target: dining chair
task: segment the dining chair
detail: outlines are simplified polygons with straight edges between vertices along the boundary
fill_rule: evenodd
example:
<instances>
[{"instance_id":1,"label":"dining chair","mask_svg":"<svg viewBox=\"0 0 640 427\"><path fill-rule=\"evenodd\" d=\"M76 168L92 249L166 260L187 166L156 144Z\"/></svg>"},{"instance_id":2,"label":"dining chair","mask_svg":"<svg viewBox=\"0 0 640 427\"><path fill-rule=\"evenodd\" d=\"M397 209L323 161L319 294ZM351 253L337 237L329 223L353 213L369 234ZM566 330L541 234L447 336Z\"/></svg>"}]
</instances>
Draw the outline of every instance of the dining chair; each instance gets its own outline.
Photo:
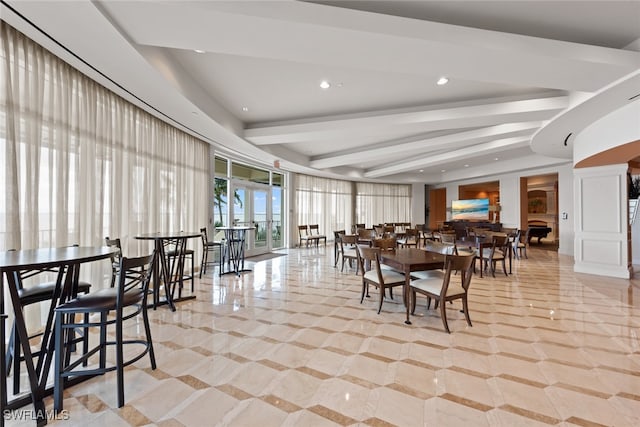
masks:
<instances>
[{"instance_id":1,"label":"dining chair","mask_svg":"<svg viewBox=\"0 0 640 427\"><path fill-rule=\"evenodd\" d=\"M306 225L298 225L297 228L298 228L299 240L299 247L302 247L304 241L306 247L308 247L309 243L312 239L310 238L309 233L308 226Z\"/></svg>"},{"instance_id":2,"label":"dining chair","mask_svg":"<svg viewBox=\"0 0 640 427\"><path fill-rule=\"evenodd\" d=\"M346 231L344 229L342 230L337 230L333 231L334 237L334 267L337 267L337 265L339 261L342 256L342 246L340 243L341 238L340 236L345 234Z\"/></svg>"},{"instance_id":3,"label":"dining chair","mask_svg":"<svg viewBox=\"0 0 640 427\"><path fill-rule=\"evenodd\" d=\"M380 314L384 298L385 298L386 289L389 289L390 297L393 300L393 295L392 288L398 286L404 286L405 282L405 276L398 272L391 270L381 268L379 257L382 248L372 248L357 246L358 262L363 272L362 279L361 305L365 297L369 297L369 285L375 286L380 292L380 296L377 313ZM365 271L367 265L370 267Z\"/></svg>"},{"instance_id":4,"label":"dining chair","mask_svg":"<svg viewBox=\"0 0 640 427\"><path fill-rule=\"evenodd\" d=\"M114 287L118 271L117 270L119 266L120 259L122 256L122 249L121 242L120 238L111 239L108 235L105 239L105 243L107 247L113 247L118 249L118 252L114 254L110 257L111 261L112 271L111 279L111 283L110 287Z\"/></svg>"},{"instance_id":5,"label":"dining chair","mask_svg":"<svg viewBox=\"0 0 640 427\"><path fill-rule=\"evenodd\" d=\"M443 231L441 232L440 233L440 241L443 243L451 243L455 244L456 240L456 235L455 231Z\"/></svg>"},{"instance_id":6,"label":"dining chair","mask_svg":"<svg viewBox=\"0 0 640 427\"><path fill-rule=\"evenodd\" d=\"M63 408L63 395L66 378L79 376L103 374L112 371L116 371L118 408L125 404L124 387L124 368L139 360L148 353L152 370L157 369L147 311L147 293L156 257L155 250L151 255L133 258L121 257L116 287L102 289L87 295L80 296L60 305L55 308L55 324L54 409L60 412ZM95 327L99 328L99 341L95 347L86 350L78 359L71 361L69 355L69 332L76 328L86 328ZM124 337L123 323L128 320L138 323L138 316L142 316L142 324L144 331L144 337ZM98 365L83 369L77 369L80 365L84 365L96 352L99 356ZM98 314L100 318L78 323L76 319L77 314ZM107 365L106 351L109 346L115 347L115 363ZM139 345L143 349L136 353L127 352L127 360L124 359L124 345ZM114 338L108 340L107 329L110 325L114 327Z\"/></svg>"},{"instance_id":7,"label":"dining chair","mask_svg":"<svg viewBox=\"0 0 640 427\"><path fill-rule=\"evenodd\" d=\"M203 245L203 250L201 264L200 269L199 278L202 278L202 273L206 274L206 269L208 265L215 263L215 259L209 260L209 252L213 256L217 247L218 251L218 258L219 276L223 275L222 274L223 257L224 249L224 241L209 241L207 234L207 228L205 227L200 228L201 237L201 241Z\"/></svg>"},{"instance_id":8,"label":"dining chair","mask_svg":"<svg viewBox=\"0 0 640 427\"><path fill-rule=\"evenodd\" d=\"M24 286L24 282L31 277L37 276L42 271L33 271L21 274L20 279L16 282L18 287L17 291L20 309L24 311L26 307L36 304L43 303L49 303L53 300L55 290L57 285L56 281L47 281L28 286ZM5 355L5 375L9 376L13 365L13 394L20 394L21 363L25 360L21 353L21 342L16 327L14 318ZM78 281L77 290L77 294L88 294L92 285L85 281ZM42 332L37 332L27 338L31 340L43 335ZM35 358L41 356L39 351L31 352ZM49 270L53 273L62 274L62 271ZM86 347L88 337L84 336ZM16 249L9 249L10 252Z\"/></svg>"},{"instance_id":9,"label":"dining chair","mask_svg":"<svg viewBox=\"0 0 640 427\"><path fill-rule=\"evenodd\" d=\"M394 235L390 237L382 238L377 238L372 241L372 247L380 248L382 251L386 251L395 250L398 244L397 239Z\"/></svg>"},{"instance_id":10,"label":"dining chair","mask_svg":"<svg viewBox=\"0 0 640 427\"><path fill-rule=\"evenodd\" d=\"M419 241L419 230L411 228L406 228L404 232L404 236L397 241L401 247L412 247L412 246L417 248Z\"/></svg>"},{"instance_id":11,"label":"dining chair","mask_svg":"<svg viewBox=\"0 0 640 427\"><path fill-rule=\"evenodd\" d=\"M352 264L355 260L356 264L356 275L358 272L358 266L357 262L358 258L356 248L358 245L358 237L355 235L349 235L341 234L339 243L340 245L340 253L342 254L342 258L341 273L344 269L345 262L348 261L350 267L352 267Z\"/></svg>"},{"instance_id":12,"label":"dining chair","mask_svg":"<svg viewBox=\"0 0 640 427\"><path fill-rule=\"evenodd\" d=\"M457 255L457 249L455 244L437 242L433 241L428 241L423 249L428 252L432 252L444 255L446 256L451 255ZM418 271L411 271L411 277L415 279L443 278L444 270L422 270ZM444 262L443 267L444 269Z\"/></svg>"},{"instance_id":13,"label":"dining chair","mask_svg":"<svg viewBox=\"0 0 640 427\"><path fill-rule=\"evenodd\" d=\"M462 299L463 311L468 325L472 326L469 314L468 301L467 297L472 275L474 260L475 255L448 255L445 260L445 267L443 277L435 277L423 279L412 280L410 283L410 306L411 314L415 313L417 294L421 294L427 297L427 309L429 309L431 299L435 299L436 310L439 302L441 319L447 333L450 333L446 312L446 301L452 301L458 299ZM454 276L453 272L460 273Z\"/></svg>"},{"instance_id":14,"label":"dining chair","mask_svg":"<svg viewBox=\"0 0 640 427\"><path fill-rule=\"evenodd\" d=\"M374 239L372 243L372 247L379 248L382 252L387 251L395 251L398 246L398 240L394 235L389 237L381 238ZM380 268L388 270L393 270L393 268L382 263Z\"/></svg>"},{"instance_id":15,"label":"dining chair","mask_svg":"<svg viewBox=\"0 0 640 427\"><path fill-rule=\"evenodd\" d=\"M326 245L326 235L320 234L319 231L319 225L317 224L311 224L313 225L309 225L309 235L312 240L315 241L315 245L318 246L320 240L323 240L325 245Z\"/></svg>"},{"instance_id":16,"label":"dining chair","mask_svg":"<svg viewBox=\"0 0 640 427\"><path fill-rule=\"evenodd\" d=\"M508 247L509 243L507 235L493 235L490 244L482 243L481 257L478 253L482 266L480 266L486 271L489 267L494 278L497 262L501 262L502 264L504 274L508 276L506 268L506 260L509 248Z\"/></svg>"},{"instance_id":17,"label":"dining chair","mask_svg":"<svg viewBox=\"0 0 640 427\"><path fill-rule=\"evenodd\" d=\"M522 234L522 230L518 230L514 239L512 248L514 255L517 259L521 259L523 252L526 259L528 259L527 250L529 239L530 229L528 228L525 232L524 237Z\"/></svg>"}]
</instances>

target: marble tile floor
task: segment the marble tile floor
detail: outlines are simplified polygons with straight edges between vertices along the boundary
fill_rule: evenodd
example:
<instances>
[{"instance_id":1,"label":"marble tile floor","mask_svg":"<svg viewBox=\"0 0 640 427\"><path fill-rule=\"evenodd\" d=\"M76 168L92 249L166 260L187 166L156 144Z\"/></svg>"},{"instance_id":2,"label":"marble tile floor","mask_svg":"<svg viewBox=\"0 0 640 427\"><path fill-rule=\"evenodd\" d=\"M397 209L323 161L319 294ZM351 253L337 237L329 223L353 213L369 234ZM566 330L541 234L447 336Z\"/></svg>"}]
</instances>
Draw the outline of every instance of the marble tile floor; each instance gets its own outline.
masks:
<instances>
[{"instance_id":1,"label":"marble tile floor","mask_svg":"<svg viewBox=\"0 0 640 427\"><path fill-rule=\"evenodd\" d=\"M622 280L573 273L572 259L531 246L528 259L514 261L512 276L473 277L470 292L470 311L473 327L467 326L458 301L447 307L451 335L444 332L438 311L426 309L421 299L411 326L405 325L401 296L384 302L382 314L377 315L377 293L360 305L361 278L353 270L342 272L332 266L333 245L317 248L288 250L288 255L252 264L253 271L238 277L211 272L196 283L197 299L180 303L175 314L164 307L150 311L158 368L153 372L146 357L125 371L125 407L116 408L115 374L107 374L66 390L64 403L68 420L50 420L49 425L90 426L357 426L640 426L640 280ZM10 419L7 426L35 425ZM51 409L52 398L45 400Z\"/></svg>"}]
</instances>

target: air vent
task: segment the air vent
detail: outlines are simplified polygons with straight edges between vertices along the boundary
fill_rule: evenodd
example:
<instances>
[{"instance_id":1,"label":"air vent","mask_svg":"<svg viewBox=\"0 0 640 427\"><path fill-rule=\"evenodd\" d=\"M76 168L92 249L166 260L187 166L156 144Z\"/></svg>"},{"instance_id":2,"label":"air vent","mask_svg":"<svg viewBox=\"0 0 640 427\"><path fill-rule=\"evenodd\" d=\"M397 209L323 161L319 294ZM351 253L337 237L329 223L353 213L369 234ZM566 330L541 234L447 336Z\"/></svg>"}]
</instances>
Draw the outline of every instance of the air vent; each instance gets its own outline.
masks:
<instances>
[{"instance_id":1,"label":"air vent","mask_svg":"<svg viewBox=\"0 0 640 427\"><path fill-rule=\"evenodd\" d=\"M639 97L640 97L640 93L638 94L637 94L629 98L630 101L635 99Z\"/></svg>"}]
</instances>

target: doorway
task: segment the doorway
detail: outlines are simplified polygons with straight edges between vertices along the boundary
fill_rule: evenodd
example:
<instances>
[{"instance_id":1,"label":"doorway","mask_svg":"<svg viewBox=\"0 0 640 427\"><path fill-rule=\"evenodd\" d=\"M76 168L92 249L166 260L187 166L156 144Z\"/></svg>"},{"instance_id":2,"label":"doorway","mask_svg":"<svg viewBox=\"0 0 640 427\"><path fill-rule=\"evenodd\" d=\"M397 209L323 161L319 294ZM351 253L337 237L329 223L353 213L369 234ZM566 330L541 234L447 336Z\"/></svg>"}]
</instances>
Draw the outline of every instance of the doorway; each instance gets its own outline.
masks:
<instances>
[{"instance_id":1,"label":"doorway","mask_svg":"<svg viewBox=\"0 0 640 427\"><path fill-rule=\"evenodd\" d=\"M530 227L547 227L550 229L548 233L542 233L540 239L532 239L532 242L539 243L545 243L553 249L557 250L559 236L558 193L558 173L552 174L524 177L521 178L521 229L526 229Z\"/></svg>"},{"instance_id":2,"label":"doorway","mask_svg":"<svg viewBox=\"0 0 640 427\"><path fill-rule=\"evenodd\" d=\"M231 215L234 225L254 227L254 229L248 231L245 237L245 252L246 256L252 256L264 254L270 252L273 246L273 224L271 186L253 183L249 183L245 181L233 181L232 186L236 196L233 203Z\"/></svg>"}]
</instances>

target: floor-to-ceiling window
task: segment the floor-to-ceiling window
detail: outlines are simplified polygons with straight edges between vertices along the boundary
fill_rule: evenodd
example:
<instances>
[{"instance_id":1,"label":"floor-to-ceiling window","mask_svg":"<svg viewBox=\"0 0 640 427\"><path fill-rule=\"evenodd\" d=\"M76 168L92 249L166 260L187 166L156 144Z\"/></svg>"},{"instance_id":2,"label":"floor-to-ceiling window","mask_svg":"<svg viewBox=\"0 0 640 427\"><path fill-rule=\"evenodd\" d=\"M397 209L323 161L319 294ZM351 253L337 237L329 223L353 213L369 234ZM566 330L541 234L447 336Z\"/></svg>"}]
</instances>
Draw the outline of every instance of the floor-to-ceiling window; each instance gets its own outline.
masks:
<instances>
[{"instance_id":1,"label":"floor-to-ceiling window","mask_svg":"<svg viewBox=\"0 0 640 427\"><path fill-rule=\"evenodd\" d=\"M376 224L395 222L411 222L411 185L391 184L369 183L358 182L356 185L357 196L356 197L356 223L363 223L369 226Z\"/></svg>"},{"instance_id":2,"label":"floor-to-ceiling window","mask_svg":"<svg viewBox=\"0 0 640 427\"><path fill-rule=\"evenodd\" d=\"M207 223L207 195L209 145L147 113L94 81L2 21L0 30L0 250L57 247L75 244L89 246L102 245L106 236L121 239L125 255L132 256L153 251L149 243L134 239L137 234L161 231L195 230ZM82 273L95 287L108 286L112 266L105 262L83 265ZM42 324L40 313L27 313L29 323ZM194 245L197 260L201 245Z\"/></svg>"},{"instance_id":3,"label":"floor-to-ceiling window","mask_svg":"<svg viewBox=\"0 0 640 427\"><path fill-rule=\"evenodd\" d=\"M332 236L332 232L338 230L350 230L352 222L352 183L348 181L323 178L306 175L298 175L296 181L296 219L298 225L318 224L321 233Z\"/></svg>"}]
</instances>

